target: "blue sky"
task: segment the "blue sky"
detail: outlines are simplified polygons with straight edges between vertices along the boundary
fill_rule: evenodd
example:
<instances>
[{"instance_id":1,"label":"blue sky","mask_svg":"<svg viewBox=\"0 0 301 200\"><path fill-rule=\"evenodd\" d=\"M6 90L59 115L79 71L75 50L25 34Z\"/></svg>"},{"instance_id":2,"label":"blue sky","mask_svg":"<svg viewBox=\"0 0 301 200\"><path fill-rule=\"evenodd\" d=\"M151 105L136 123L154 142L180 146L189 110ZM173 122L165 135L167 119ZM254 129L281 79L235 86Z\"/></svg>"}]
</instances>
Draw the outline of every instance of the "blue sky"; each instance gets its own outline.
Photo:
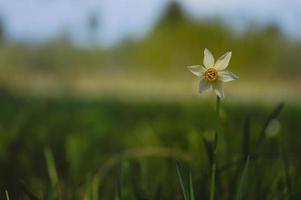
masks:
<instances>
[{"instance_id":1,"label":"blue sky","mask_svg":"<svg viewBox=\"0 0 301 200\"><path fill-rule=\"evenodd\" d=\"M136 38L143 37L159 19L168 4L169 0L0 0L0 14L5 24L6 33L8 37L17 40L39 41L53 38L64 32L69 34L78 42L83 41L89 37L86 27L89 13L97 13L100 18L100 31L94 35L103 44L108 45L116 43L125 37L132 37ZM301 24L298 19L301 19L301 1L297 0L193 0L178 0L188 15L197 18L220 17L229 23L235 26L245 26L246 22L251 20L261 24L265 24L271 22L279 24L285 32L294 37L301 38Z\"/></svg>"}]
</instances>

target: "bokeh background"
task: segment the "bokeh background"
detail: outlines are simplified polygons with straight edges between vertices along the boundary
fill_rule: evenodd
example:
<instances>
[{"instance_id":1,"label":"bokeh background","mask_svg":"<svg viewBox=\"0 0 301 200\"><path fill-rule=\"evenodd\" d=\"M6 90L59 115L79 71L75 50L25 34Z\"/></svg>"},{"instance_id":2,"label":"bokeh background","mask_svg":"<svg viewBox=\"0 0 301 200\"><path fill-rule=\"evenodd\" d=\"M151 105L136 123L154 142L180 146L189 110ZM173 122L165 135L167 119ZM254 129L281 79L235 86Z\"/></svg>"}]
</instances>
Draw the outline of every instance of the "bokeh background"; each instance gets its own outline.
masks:
<instances>
[{"instance_id":1,"label":"bokeh background","mask_svg":"<svg viewBox=\"0 0 301 200\"><path fill-rule=\"evenodd\" d=\"M222 166L240 157L242 152L250 151L255 148L258 135L270 112L281 102L285 103L280 118L269 123L264 149L265 155L269 155L257 169L257 174L264 174L269 177L254 180L248 198L253 199L285 199L288 195L295 199L301 193L300 170L298 156L300 151L301 83L301 47L300 2L296 0L239 1L235 0L191 0L183 1L153 0L84 1L80 0L22 0L0 0L0 196L7 190L13 199L21 199L31 195L46 199L113 199L121 187L124 199L182 199L175 168L175 159L187 164L193 175L197 197L208 198L208 160L203 139L210 140L214 126L214 111L215 95L210 91L201 96L197 92L197 78L188 71L186 65L202 64L204 47L210 49L216 58L228 50L233 52L229 69L241 78L229 83L225 86L226 99L222 101L219 154ZM219 193L226 199L233 199L238 178L233 179L232 168L221 175ZM284 145L288 164L284 174L281 166L274 164L281 162L279 151ZM248 144L243 143L245 126L250 127Z\"/></svg>"}]
</instances>

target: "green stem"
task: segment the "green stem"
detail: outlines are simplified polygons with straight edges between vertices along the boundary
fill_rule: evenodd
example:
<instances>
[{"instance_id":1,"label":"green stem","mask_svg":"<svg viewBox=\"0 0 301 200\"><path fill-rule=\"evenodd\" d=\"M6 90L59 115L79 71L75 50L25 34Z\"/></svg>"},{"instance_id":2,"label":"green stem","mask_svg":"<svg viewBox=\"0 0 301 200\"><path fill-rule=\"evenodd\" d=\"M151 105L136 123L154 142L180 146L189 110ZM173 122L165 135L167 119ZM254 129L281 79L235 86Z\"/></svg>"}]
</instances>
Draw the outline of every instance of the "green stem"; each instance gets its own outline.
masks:
<instances>
[{"instance_id":1,"label":"green stem","mask_svg":"<svg viewBox=\"0 0 301 200\"><path fill-rule=\"evenodd\" d=\"M215 123L216 129L214 134L213 143L213 157L211 165L211 177L210 194L210 200L214 200L215 194L215 189L216 171L216 153L217 141L218 125L219 121L220 103L220 99L217 95L216 104L216 125Z\"/></svg>"},{"instance_id":2,"label":"green stem","mask_svg":"<svg viewBox=\"0 0 301 200\"><path fill-rule=\"evenodd\" d=\"M211 179L210 194L210 200L214 200L215 186L215 181L216 167L216 163L214 160L212 164L211 175Z\"/></svg>"},{"instance_id":3,"label":"green stem","mask_svg":"<svg viewBox=\"0 0 301 200\"><path fill-rule=\"evenodd\" d=\"M217 96L216 103L216 113L217 121L219 117L220 105L220 97Z\"/></svg>"},{"instance_id":4,"label":"green stem","mask_svg":"<svg viewBox=\"0 0 301 200\"><path fill-rule=\"evenodd\" d=\"M284 145L283 143L284 139L281 133L279 134L280 136L279 144L280 148L280 154L282 161L283 168L284 172L284 176L286 184L285 191L285 199L290 199L291 193L292 187L291 189L291 184L289 170L289 163L287 157L287 156Z\"/></svg>"}]
</instances>

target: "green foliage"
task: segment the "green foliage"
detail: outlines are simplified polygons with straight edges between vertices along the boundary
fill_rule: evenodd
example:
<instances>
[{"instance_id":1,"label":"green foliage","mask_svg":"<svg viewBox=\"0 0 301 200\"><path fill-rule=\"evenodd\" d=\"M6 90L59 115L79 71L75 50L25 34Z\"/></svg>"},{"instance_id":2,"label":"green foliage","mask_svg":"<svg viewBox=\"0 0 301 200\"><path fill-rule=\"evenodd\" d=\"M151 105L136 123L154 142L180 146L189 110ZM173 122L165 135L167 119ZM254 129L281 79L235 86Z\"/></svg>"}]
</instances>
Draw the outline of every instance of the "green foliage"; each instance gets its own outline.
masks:
<instances>
[{"instance_id":1,"label":"green foliage","mask_svg":"<svg viewBox=\"0 0 301 200\"><path fill-rule=\"evenodd\" d=\"M97 71L104 73L116 72L123 72L130 73L134 72L153 73L159 76L163 76L167 74L177 76L181 76L178 69L191 64L202 63L202 52L205 47L209 48L217 56L228 50L233 51L233 58L231 62L231 68L242 75L256 74L258 77L265 73L268 77L281 75L281 79L286 76L290 78L297 77L300 72L299 64L301 61L297 52L301 50L301 45L300 41L293 41L284 35L280 29L274 23L263 27L250 22L246 31L242 33L238 33L220 18L197 20L190 17L185 14L177 3L171 3L166 12L146 37L138 41L134 40L127 40L120 44L109 49L100 48L80 48L71 44L68 39L61 38L38 45L28 44L15 44L9 41L0 46L0 69L7 73L26 73L54 73L63 79L74 76L78 73L91 73ZM93 28L97 23L92 15L92 19ZM1 78L6 80L5 76Z\"/></svg>"},{"instance_id":2,"label":"green foliage","mask_svg":"<svg viewBox=\"0 0 301 200\"><path fill-rule=\"evenodd\" d=\"M193 200L195 199L194 195L194 191L193 186L191 173L187 173L183 167L179 162L176 162L176 166L178 178L180 183L184 198L184 200Z\"/></svg>"},{"instance_id":3,"label":"green foliage","mask_svg":"<svg viewBox=\"0 0 301 200\"><path fill-rule=\"evenodd\" d=\"M21 188L25 195L25 196L31 200L39 200L39 198L30 191L29 190L25 184L26 183L20 182ZM49 200L52 198L48 198Z\"/></svg>"},{"instance_id":4,"label":"green foliage","mask_svg":"<svg viewBox=\"0 0 301 200\"><path fill-rule=\"evenodd\" d=\"M250 159L248 156L247 158L244 169L243 170L243 174L242 172L241 178L239 182L238 189L236 197L236 200L240 200L245 199L244 194L246 193L247 189L248 180L249 166Z\"/></svg>"},{"instance_id":5,"label":"green foliage","mask_svg":"<svg viewBox=\"0 0 301 200\"><path fill-rule=\"evenodd\" d=\"M181 179L186 183L190 197L209 199L210 159L206 158L211 155L215 120L214 108L208 107L208 102L170 103L149 102L129 103L109 100L95 101L80 101L68 99L42 99L22 98L3 94L0 103L0 188L7 188L10 199L21 199L27 197L39 199L94 199L158 199L182 199L181 188L175 170L174 161L178 160L190 170L192 177L188 173ZM259 150L256 149L258 139L267 119L276 114L268 114L272 107L260 105L230 105L221 106L227 115L220 120L221 129L216 154L216 198L234 199L238 190L247 199L298 199L301 188L300 162L295 152L300 152L300 142L296 138L301 130L300 121L301 106L287 104L279 119L281 123L281 140L277 135L273 138L265 138ZM248 170L246 170L245 156L254 152L256 150L256 155L250 157ZM257 175L245 178L246 171ZM242 148L242 143L250 145L248 149ZM192 178L195 188L192 192ZM247 181L247 189L238 189L244 187ZM59 189L54 187L58 181ZM249 115L251 120L245 120ZM250 172L251 162L253 167Z\"/></svg>"},{"instance_id":6,"label":"green foliage","mask_svg":"<svg viewBox=\"0 0 301 200\"><path fill-rule=\"evenodd\" d=\"M6 200L9 200L9 195L7 190L5 190Z\"/></svg>"},{"instance_id":7,"label":"green foliage","mask_svg":"<svg viewBox=\"0 0 301 200\"><path fill-rule=\"evenodd\" d=\"M49 176L52 187L56 187L59 181L58 180L58 176L56 171L56 167L54 159L50 149L48 148L46 148L45 151L45 155L47 166Z\"/></svg>"}]
</instances>

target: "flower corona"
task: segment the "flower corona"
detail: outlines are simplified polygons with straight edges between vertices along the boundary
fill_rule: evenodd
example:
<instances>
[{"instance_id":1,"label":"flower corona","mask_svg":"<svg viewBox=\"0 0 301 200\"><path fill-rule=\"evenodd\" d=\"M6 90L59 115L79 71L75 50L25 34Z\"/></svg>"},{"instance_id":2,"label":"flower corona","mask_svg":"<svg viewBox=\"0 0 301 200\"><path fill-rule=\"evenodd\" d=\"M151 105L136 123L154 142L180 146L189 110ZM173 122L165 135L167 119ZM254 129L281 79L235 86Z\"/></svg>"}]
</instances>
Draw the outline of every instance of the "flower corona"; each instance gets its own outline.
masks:
<instances>
[{"instance_id":1,"label":"flower corona","mask_svg":"<svg viewBox=\"0 0 301 200\"><path fill-rule=\"evenodd\" d=\"M190 66L188 67L191 72L199 77L200 77L199 88L199 93L203 93L203 92L211 87L214 91L217 96L221 98L225 98L224 97L223 83L226 82L232 81L237 79L240 78L231 72L225 70L229 64L232 54L232 52L228 52L223 55L215 62L214 58L210 51L207 49L204 50L204 57L203 64L204 66L200 65L196 65Z\"/></svg>"},{"instance_id":2,"label":"flower corona","mask_svg":"<svg viewBox=\"0 0 301 200\"><path fill-rule=\"evenodd\" d=\"M211 82L215 81L218 77L218 74L216 69L212 67L213 68L208 68L204 73L205 79L210 82Z\"/></svg>"}]
</instances>

